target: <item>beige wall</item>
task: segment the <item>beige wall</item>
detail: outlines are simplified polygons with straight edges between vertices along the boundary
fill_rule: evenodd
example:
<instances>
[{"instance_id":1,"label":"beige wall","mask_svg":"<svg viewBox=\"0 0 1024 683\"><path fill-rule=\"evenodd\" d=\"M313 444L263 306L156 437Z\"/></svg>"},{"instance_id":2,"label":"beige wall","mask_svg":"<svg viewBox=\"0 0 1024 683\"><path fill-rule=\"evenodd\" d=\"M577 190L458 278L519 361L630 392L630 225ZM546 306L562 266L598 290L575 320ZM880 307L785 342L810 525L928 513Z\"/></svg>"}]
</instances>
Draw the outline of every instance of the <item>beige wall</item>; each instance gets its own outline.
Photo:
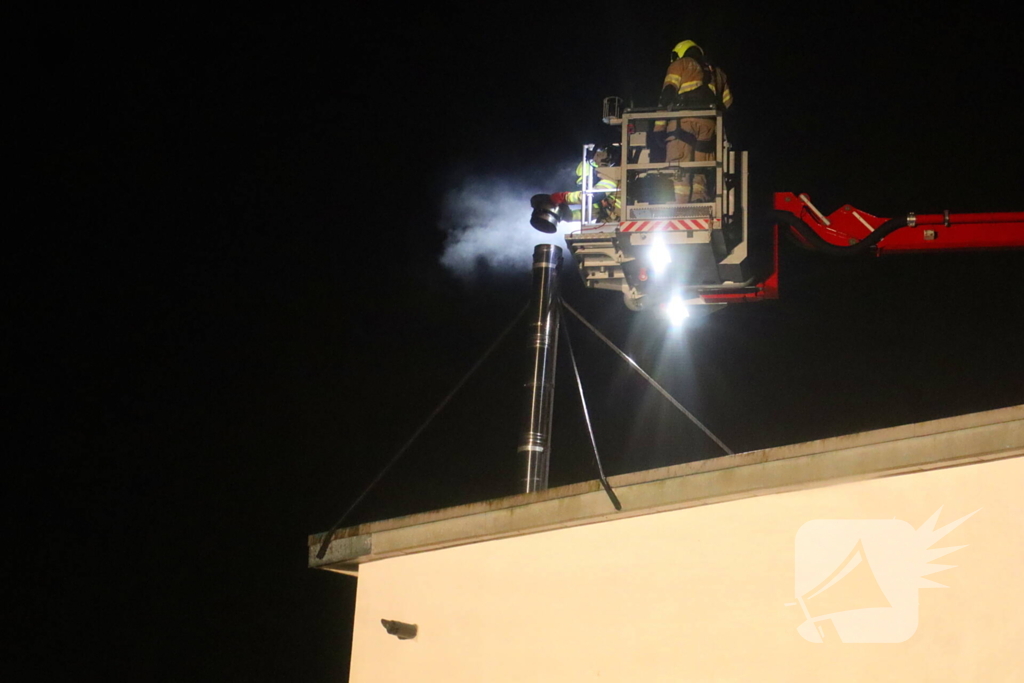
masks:
<instances>
[{"instance_id":1,"label":"beige wall","mask_svg":"<svg viewBox=\"0 0 1024 683\"><path fill-rule=\"evenodd\" d=\"M351 682L424 681L465 682L590 681L1024 681L1018 648L1024 640L1024 491L1024 457L748 499L463 546L366 563L359 567ZM924 531L916 532L941 507L936 528L979 510L930 547L968 546L932 562L956 567L925 577L949 587L906 590L906 578L924 559ZM420 633L415 640L400 641L381 628L381 618L417 623ZM843 566L855 567L813 598L819 581ZM796 595L799 591L813 618L830 611L843 613L807 625ZM862 555L844 563L857 539ZM817 630L824 642L809 642Z\"/></svg>"}]
</instances>

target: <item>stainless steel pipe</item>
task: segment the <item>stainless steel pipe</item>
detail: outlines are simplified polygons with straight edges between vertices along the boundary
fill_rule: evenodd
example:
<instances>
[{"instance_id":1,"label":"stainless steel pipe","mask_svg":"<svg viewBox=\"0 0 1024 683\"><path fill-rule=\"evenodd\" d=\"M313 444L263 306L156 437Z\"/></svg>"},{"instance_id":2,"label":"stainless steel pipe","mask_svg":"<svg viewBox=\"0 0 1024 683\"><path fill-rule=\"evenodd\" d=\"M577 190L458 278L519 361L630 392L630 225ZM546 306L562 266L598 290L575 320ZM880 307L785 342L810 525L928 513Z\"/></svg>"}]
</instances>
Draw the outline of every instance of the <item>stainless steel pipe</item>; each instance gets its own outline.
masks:
<instances>
[{"instance_id":1,"label":"stainless steel pipe","mask_svg":"<svg viewBox=\"0 0 1024 683\"><path fill-rule=\"evenodd\" d=\"M521 460L524 492L547 490L550 458L551 428L555 380L555 369L560 318L558 270L563 260L562 249L558 246L542 244L535 247L533 265L533 297L529 314L528 361L524 386L524 404L521 434L517 451Z\"/></svg>"}]
</instances>

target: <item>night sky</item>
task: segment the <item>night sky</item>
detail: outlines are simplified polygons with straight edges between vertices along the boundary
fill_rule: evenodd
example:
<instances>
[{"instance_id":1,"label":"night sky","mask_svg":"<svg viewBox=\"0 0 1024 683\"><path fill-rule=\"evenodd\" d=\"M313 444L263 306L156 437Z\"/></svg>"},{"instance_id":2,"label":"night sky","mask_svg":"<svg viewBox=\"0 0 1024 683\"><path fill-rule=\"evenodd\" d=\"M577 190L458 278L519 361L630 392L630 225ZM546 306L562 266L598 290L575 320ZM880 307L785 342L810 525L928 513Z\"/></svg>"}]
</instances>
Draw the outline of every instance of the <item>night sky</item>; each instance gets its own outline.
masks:
<instances>
[{"instance_id":1,"label":"night sky","mask_svg":"<svg viewBox=\"0 0 1024 683\"><path fill-rule=\"evenodd\" d=\"M751 151L754 232L764 237L771 191L808 192L826 213L847 202L876 215L1024 210L1024 130L1021 111L1024 53L1014 3L905 5L632 3L598 2L448 6L334 3L330 9L189 9L146 3L118 9L67 7L11 26L20 37L13 151L13 173L30 186L5 234L9 411L6 581L9 660L29 666L32 681L95 672L112 681L346 681L356 580L306 568L306 535L328 529L525 303L529 292L529 195L571 189L581 145L616 134L600 121L602 97L619 94L639 106L655 103L672 45L694 38L729 76L736 103L725 121L735 147ZM563 270L566 299L634 357L736 452L1024 403L1024 251L836 260L783 246L780 302L726 309L672 333L657 316L630 313L615 292L585 292L570 262ZM515 493L523 336L514 332L351 516L354 524ZM606 472L616 474L720 455L716 447L584 330L570 323ZM561 364L557 393L551 485L595 478L570 368ZM498 239L478 254L455 249L460 237L485 229Z\"/></svg>"}]
</instances>

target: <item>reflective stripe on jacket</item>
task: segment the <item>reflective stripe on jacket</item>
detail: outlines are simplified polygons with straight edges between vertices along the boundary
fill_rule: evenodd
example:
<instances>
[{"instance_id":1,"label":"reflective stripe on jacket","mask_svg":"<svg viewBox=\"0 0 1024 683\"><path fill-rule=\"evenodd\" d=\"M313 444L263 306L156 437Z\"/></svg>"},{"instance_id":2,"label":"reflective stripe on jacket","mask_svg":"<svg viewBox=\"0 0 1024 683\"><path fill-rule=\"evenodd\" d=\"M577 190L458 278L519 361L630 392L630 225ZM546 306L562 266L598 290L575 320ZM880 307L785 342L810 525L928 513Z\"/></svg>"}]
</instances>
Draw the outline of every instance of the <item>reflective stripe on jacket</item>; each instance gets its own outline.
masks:
<instances>
[{"instance_id":1,"label":"reflective stripe on jacket","mask_svg":"<svg viewBox=\"0 0 1024 683\"><path fill-rule=\"evenodd\" d=\"M691 58L685 57L673 61L668 68L662 87L673 87L677 93L681 94L694 90L702 85L704 76L703 69L697 61Z\"/></svg>"},{"instance_id":2,"label":"reflective stripe on jacket","mask_svg":"<svg viewBox=\"0 0 1024 683\"><path fill-rule=\"evenodd\" d=\"M708 65L707 73L698 61L692 58L684 57L671 62L661 88L670 87L674 88L677 95L675 108L685 109L689 107L702 108L708 105L706 94L709 90L716 103L727 109L731 106L733 97L728 85L726 74L718 68ZM703 85L707 86L703 98L698 91ZM687 97L688 92L693 94L692 99Z\"/></svg>"},{"instance_id":3,"label":"reflective stripe on jacket","mask_svg":"<svg viewBox=\"0 0 1024 683\"><path fill-rule=\"evenodd\" d=\"M592 202L598 203L607 196L615 210L619 210L621 202L618 191L618 182L608 179L600 179L594 186L594 190L606 190L603 192L595 192L592 196ZM574 205L582 204L583 200L583 190L571 192L566 195L566 203Z\"/></svg>"}]
</instances>

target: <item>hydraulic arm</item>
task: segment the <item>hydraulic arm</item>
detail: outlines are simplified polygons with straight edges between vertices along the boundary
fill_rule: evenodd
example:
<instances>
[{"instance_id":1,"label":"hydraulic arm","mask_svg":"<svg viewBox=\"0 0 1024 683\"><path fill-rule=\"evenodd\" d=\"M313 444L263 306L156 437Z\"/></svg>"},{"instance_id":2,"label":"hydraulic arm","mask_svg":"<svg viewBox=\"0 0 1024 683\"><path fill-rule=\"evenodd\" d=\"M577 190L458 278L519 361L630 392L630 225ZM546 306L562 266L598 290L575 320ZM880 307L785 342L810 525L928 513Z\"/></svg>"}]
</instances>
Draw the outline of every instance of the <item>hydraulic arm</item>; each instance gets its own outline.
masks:
<instances>
[{"instance_id":1,"label":"hydraulic arm","mask_svg":"<svg viewBox=\"0 0 1024 683\"><path fill-rule=\"evenodd\" d=\"M832 256L855 256L872 253L876 256L913 252L1024 248L1024 212L974 213L909 214L892 218L879 217L847 204L826 216L811 201L809 195L784 192L774 194L773 266L770 273L746 292L709 292L701 298L708 304L737 303L778 298L778 243L781 235L786 235L805 248Z\"/></svg>"},{"instance_id":2,"label":"hydraulic arm","mask_svg":"<svg viewBox=\"0 0 1024 683\"><path fill-rule=\"evenodd\" d=\"M878 256L887 253L947 250L1024 248L1024 212L952 214L948 211L938 214L908 215L889 219L875 216L846 204L826 217L817 209L806 194L775 193L773 217L783 229L788 228L806 247L834 255L855 255L872 249Z\"/></svg>"}]
</instances>

